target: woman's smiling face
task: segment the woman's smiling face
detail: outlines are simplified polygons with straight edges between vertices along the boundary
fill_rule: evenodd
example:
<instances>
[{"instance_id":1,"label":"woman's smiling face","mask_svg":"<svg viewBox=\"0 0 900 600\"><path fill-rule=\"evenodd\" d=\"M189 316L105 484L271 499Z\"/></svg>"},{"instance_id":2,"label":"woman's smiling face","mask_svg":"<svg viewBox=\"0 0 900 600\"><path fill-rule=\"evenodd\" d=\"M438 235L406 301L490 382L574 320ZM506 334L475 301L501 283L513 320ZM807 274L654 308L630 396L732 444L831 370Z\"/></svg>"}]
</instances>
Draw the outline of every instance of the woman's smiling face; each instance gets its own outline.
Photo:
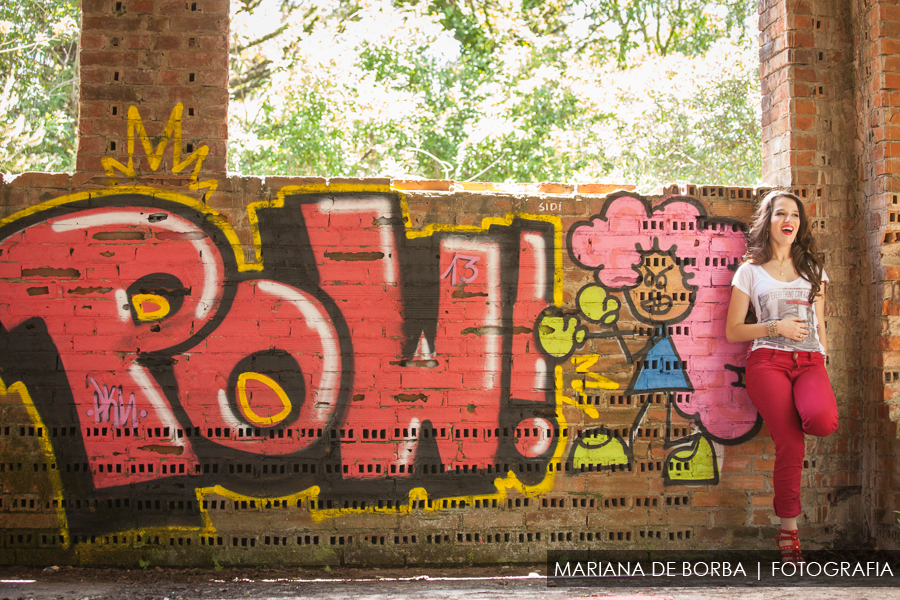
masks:
<instances>
[{"instance_id":1,"label":"woman's smiling face","mask_svg":"<svg viewBox=\"0 0 900 600\"><path fill-rule=\"evenodd\" d=\"M800 213L796 203L792 198L781 196L774 199L769 235L771 241L776 244L783 245L791 245L796 238L800 225Z\"/></svg>"}]
</instances>

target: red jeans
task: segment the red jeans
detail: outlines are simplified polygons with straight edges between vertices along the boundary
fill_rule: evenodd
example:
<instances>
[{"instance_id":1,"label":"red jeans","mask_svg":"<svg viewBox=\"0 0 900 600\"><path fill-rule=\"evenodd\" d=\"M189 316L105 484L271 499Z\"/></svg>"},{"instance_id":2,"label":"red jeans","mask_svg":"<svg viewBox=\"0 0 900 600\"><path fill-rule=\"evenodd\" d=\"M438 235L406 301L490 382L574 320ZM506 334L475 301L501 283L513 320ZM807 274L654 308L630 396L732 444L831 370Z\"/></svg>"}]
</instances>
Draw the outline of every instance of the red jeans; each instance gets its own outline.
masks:
<instances>
[{"instance_id":1,"label":"red jeans","mask_svg":"<svg viewBox=\"0 0 900 600\"><path fill-rule=\"evenodd\" d=\"M775 445L775 461L773 477L775 515L782 518L791 518L800 514L801 473L805 451L804 433L822 438L832 433L838 428L838 415L835 397L825 368L823 354L816 352L791 352L764 348L753 351L748 359L746 373L746 387L750 398L768 427Z\"/></svg>"}]
</instances>

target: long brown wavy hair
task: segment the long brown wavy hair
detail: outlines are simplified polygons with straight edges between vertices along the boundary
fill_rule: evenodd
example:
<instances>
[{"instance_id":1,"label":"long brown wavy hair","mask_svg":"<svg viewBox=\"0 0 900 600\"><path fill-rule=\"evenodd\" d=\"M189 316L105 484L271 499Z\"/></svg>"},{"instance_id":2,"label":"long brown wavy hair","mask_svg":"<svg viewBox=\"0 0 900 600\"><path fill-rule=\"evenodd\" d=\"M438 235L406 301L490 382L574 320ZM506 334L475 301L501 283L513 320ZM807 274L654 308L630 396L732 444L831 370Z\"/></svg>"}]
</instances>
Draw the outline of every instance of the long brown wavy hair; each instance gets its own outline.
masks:
<instances>
[{"instance_id":1,"label":"long brown wavy hair","mask_svg":"<svg viewBox=\"0 0 900 600\"><path fill-rule=\"evenodd\" d=\"M761 266L773 258L773 253L768 241L775 198L784 197L795 201L800 216L798 233L791 247L790 253L795 268L801 277L811 284L809 301L812 305L822 286L822 275L824 267L821 260L816 253L816 244L811 232L808 219L802 202L797 195L785 191L773 190L764 197L755 213L748 236L748 246L743 261Z\"/></svg>"}]
</instances>

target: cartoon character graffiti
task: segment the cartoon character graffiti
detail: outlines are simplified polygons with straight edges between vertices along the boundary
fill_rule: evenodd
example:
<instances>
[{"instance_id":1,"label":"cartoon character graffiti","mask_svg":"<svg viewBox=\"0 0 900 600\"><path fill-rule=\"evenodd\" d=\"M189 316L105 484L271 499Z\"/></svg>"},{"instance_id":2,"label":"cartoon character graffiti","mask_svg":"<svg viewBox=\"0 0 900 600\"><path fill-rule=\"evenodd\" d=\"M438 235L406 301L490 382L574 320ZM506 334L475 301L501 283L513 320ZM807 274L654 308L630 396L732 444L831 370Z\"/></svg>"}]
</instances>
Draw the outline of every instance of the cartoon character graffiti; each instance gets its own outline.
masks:
<instances>
[{"instance_id":1,"label":"cartoon character graffiti","mask_svg":"<svg viewBox=\"0 0 900 600\"><path fill-rule=\"evenodd\" d=\"M696 433L666 440L666 447L671 449L663 472L667 483L701 484L718 482L717 444L734 444L754 436L762 421L746 395L743 380L744 345L726 342L723 327L729 297L731 276L746 247L741 224L725 219L708 217L702 204L690 197L671 197L654 207L645 199L619 193L608 198L599 214L571 226L567 235L570 258L580 267L594 271L595 282L584 286L577 295L578 317L566 315L554 306L544 311L541 321L541 342L545 351L563 361L591 339L616 338L624 355L635 367L625 395L644 399L626 439L599 428L577 442L570 457L574 465L595 464L602 469L632 464L634 438L649 409L648 395L665 393L668 409L694 421ZM636 324L631 332L620 330L621 304L616 295L621 293ZM647 337L643 347L632 353L628 339ZM599 330L591 330L584 324L599 325Z\"/></svg>"}]
</instances>

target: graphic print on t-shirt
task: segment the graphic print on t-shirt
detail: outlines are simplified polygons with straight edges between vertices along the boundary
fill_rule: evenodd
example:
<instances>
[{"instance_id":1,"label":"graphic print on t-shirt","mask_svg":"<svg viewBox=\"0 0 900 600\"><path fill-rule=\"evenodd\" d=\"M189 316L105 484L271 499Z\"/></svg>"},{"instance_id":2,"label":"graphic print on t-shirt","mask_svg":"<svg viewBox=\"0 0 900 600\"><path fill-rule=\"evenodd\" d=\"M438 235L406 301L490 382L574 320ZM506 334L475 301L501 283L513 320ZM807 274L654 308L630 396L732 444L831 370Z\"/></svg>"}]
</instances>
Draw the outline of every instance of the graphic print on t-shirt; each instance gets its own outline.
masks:
<instances>
[{"instance_id":1,"label":"graphic print on t-shirt","mask_svg":"<svg viewBox=\"0 0 900 600\"><path fill-rule=\"evenodd\" d=\"M792 349L811 352L820 350L814 323L814 310L808 299L808 291L800 289L777 289L759 295L758 300L762 315L759 322L797 317L806 320L809 328L809 333L803 340L797 341L780 336L764 338L768 343L781 344Z\"/></svg>"}]
</instances>

